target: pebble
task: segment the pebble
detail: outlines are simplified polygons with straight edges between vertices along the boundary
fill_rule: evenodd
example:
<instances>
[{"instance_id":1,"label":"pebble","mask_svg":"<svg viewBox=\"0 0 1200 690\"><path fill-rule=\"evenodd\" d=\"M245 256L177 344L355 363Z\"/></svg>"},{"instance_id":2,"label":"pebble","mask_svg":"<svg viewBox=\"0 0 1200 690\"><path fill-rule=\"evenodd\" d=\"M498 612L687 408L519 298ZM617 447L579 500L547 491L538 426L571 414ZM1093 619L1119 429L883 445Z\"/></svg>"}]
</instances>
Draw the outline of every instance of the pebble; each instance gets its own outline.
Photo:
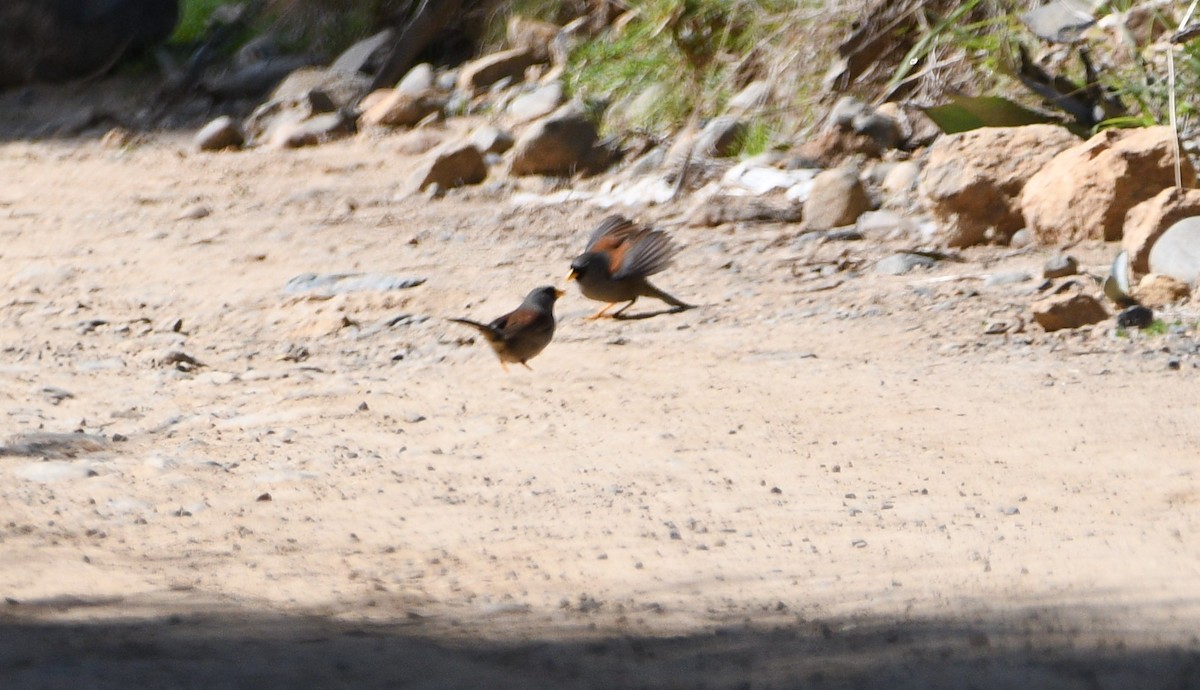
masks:
<instances>
[{"instance_id":1,"label":"pebble","mask_svg":"<svg viewBox=\"0 0 1200 690\"><path fill-rule=\"evenodd\" d=\"M1043 266L1043 277L1047 279L1056 279L1078 274L1078 262L1073 256L1061 254L1048 259Z\"/></svg>"},{"instance_id":2,"label":"pebble","mask_svg":"<svg viewBox=\"0 0 1200 690\"><path fill-rule=\"evenodd\" d=\"M874 269L877 274L899 276L907 273L916 268L930 268L936 265L937 261L930 257L924 255L905 252L901 252L884 258L877 262Z\"/></svg>"},{"instance_id":3,"label":"pebble","mask_svg":"<svg viewBox=\"0 0 1200 690\"><path fill-rule=\"evenodd\" d=\"M1029 273L1022 271L1008 272L998 273L990 275L985 279L984 284L987 287L999 286L1016 284L1026 282L1033 279Z\"/></svg>"}]
</instances>

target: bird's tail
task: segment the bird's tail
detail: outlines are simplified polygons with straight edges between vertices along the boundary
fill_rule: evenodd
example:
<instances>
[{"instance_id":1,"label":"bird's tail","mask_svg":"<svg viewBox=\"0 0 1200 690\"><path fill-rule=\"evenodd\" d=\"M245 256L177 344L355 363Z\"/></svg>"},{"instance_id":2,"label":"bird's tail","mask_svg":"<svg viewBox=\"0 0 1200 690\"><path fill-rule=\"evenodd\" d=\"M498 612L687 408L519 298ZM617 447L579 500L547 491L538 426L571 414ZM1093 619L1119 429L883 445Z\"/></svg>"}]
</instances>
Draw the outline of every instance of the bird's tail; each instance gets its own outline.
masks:
<instances>
[{"instance_id":1,"label":"bird's tail","mask_svg":"<svg viewBox=\"0 0 1200 690\"><path fill-rule=\"evenodd\" d=\"M464 324L472 327L479 331L484 337L491 341L497 340L499 336L495 329L488 325L467 319L463 318L450 318L447 320L454 322Z\"/></svg>"},{"instance_id":2,"label":"bird's tail","mask_svg":"<svg viewBox=\"0 0 1200 690\"><path fill-rule=\"evenodd\" d=\"M646 286L648 290L646 296L652 297L658 299L679 310L694 309L696 305L686 303L654 286L647 281Z\"/></svg>"}]
</instances>

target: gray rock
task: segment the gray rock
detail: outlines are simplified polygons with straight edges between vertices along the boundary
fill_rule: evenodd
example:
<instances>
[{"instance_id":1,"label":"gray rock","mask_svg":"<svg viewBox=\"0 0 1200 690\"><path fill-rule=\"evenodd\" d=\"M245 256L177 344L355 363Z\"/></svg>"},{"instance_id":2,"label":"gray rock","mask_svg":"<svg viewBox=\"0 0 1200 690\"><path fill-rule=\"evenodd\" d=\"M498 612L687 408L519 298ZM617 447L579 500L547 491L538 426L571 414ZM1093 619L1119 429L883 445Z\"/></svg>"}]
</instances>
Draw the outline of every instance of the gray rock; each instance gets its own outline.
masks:
<instances>
[{"instance_id":1,"label":"gray rock","mask_svg":"<svg viewBox=\"0 0 1200 690\"><path fill-rule=\"evenodd\" d=\"M305 273L288 280L283 289L284 293L289 295L306 294L329 297L341 294L369 291L388 291L406 289L418 286L426 282L425 278L404 277L373 273L335 273L325 274Z\"/></svg>"},{"instance_id":2,"label":"gray rock","mask_svg":"<svg viewBox=\"0 0 1200 690\"><path fill-rule=\"evenodd\" d=\"M313 65L313 59L308 56L279 56L265 59L237 67L231 71L207 76L202 81L205 91L215 96L226 99L235 99L257 97L276 87L289 75L297 70Z\"/></svg>"},{"instance_id":3,"label":"gray rock","mask_svg":"<svg viewBox=\"0 0 1200 690\"><path fill-rule=\"evenodd\" d=\"M317 115L299 122L285 122L274 128L267 135L268 144L273 147L286 148L298 148L315 145L350 135L356 131L355 120L341 111Z\"/></svg>"},{"instance_id":4,"label":"gray rock","mask_svg":"<svg viewBox=\"0 0 1200 690\"><path fill-rule=\"evenodd\" d=\"M1024 271L1008 271L989 275L984 281L984 287L992 287L1017 284L1032 280L1032 275Z\"/></svg>"},{"instance_id":5,"label":"gray rock","mask_svg":"<svg viewBox=\"0 0 1200 690\"><path fill-rule=\"evenodd\" d=\"M1014 248L1021 248L1033 245L1036 239L1031 231L1025 228L1023 228L1013 233L1008 245Z\"/></svg>"},{"instance_id":6,"label":"gray rock","mask_svg":"<svg viewBox=\"0 0 1200 690\"><path fill-rule=\"evenodd\" d=\"M296 102L305 99L310 91L319 89L329 96L338 107L345 107L349 105L370 86L370 78L360 75L316 67L307 67L294 70L274 89L268 102Z\"/></svg>"},{"instance_id":7,"label":"gray rock","mask_svg":"<svg viewBox=\"0 0 1200 690\"><path fill-rule=\"evenodd\" d=\"M748 111L763 106L769 102L772 94L771 82L764 80L753 81L731 98L728 104L729 109L733 111Z\"/></svg>"},{"instance_id":8,"label":"gray rock","mask_svg":"<svg viewBox=\"0 0 1200 690\"><path fill-rule=\"evenodd\" d=\"M194 139L195 146L202 151L213 151L231 148L239 148L243 145L245 138L240 126L233 118L226 116L221 116L210 122L198 131Z\"/></svg>"},{"instance_id":9,"label":"gray rock","mask_svg":"<svg viewBox=\"0 0 1200 690\"><path fill-rule=\"evenodd\" d=\"M881 149L889 149L896 148L902 138L901 126L898 120L880 111L870 111L858 115L853 118L851 125L853 131L869 136L878 143Z\"/></svg>"},{"instance_id":10,"label":"gray rock","mask_svg":"<svg viewBox=\"0 0 1200 690\"><path fill-rule=\"evenodd\" d=\"M547 84L540 85L528 92L519 95L508 105L507 112L508 116L516 123L527 122L548 115L563 103L564 95L563 85L556 80Z\"/></svg>"},{"instance_id":11,"label":"gray rock","mask_svg":"<svg viewBox=\"0 0 1200 690\"><path fill-rule=\"evenodd\" d=\"M856 97L850 96L842 96L832 107L827 119L828 126L846 130L852 129L854 119L868 112L868 106Z\"/></svg>"},{"instance_id":12,"label":"gray rock","mask_svg":"<svg viewBox=\"0 0 1200 690\"><path fill-rule=\"evenodd\" d=\"M805 224L808 229L819 231L855 223L859 216L870 208L870 201L856 171L851 168L840 168L821 172L814 178L812 188L807 199L804 203L804 214Z\"/></svg>"},{"instance_id":13,"label":"gray rock","mask_svg":"<svg viewBox=\"0 0 1200 690\"><path fill-rule=\"evenodd\" d=\"M421 63L411 68L397 84L395 88L397 92L412 94L419 94L436 87L434 67L429 63Z\"/></svg>"},{"instance_id":14,"label":"gray rock","mask_svg":"<svg viewBox=\"0 0 1200 690\"><path fill-rule=\"evenodd\" d=\"M72 458L81 455L103 451L109 447L108 439L100 436L78 433L30 432L13 437L6 445L0 447L0 456L37 456L45 458Z\"/></svg>"},{"instance_id":15,"label":"gray rock","mask_svg":"<svg viewBox=\"0 0 1200 690\"><path fill-rule=\"evenodd\" d=\"M1059 254L1047 260L1043 267L1043 277L1049 279L1056 279L1078 274L1078 261L1072 256Z\"/></svg>"},{"instance_id":16,"label":"gray rock","mask_svg":"<svg viewBox=\"0 0 1200 690\"><path fill-rule=\"evenodd\" d=\"M898 276L909 272L916 268L931 268L937 264L937 260L925 255L906 252L901 252L879 260L875 265L874 269L877 274Z\"/></svg>"},{"instance_id":17,"label":"gray rock","mask_svg":"<svg viewBox=\"0 0 1200 690\"><path fill-rule=\"evenodd\" d=\"M478 128L470 135L469 140L483 155L491 154L502 154L512 148L514 144L514 140L510 133L491 125L483 125Z\"/></svg>"},{"instance_id":18,"label":"gray rock","mask_svg":"<svg viewBox=\"0 0 1200 690\"><path fill-rule=\"evenodd\" d=\"M410 192L417 192L436 184L439 191L470 184L478 184L487 177L487 166L480 151L471 142L460 142L442 146L422 159L410 180Z\"/></svg>"},{"instance_id":19,"label":"gray rock","mask_svg":"<svg viewBox=\"0 0 1200 690\"><path fill-rule=\"evenodd\" d=\"M725 116L714 118L700 132L694 145L694 151L700 155L714 157L726 157L734 154L745 135L747 124L740 118Z\"/></svg>"},{"instance_id":20,"label":"gray rock","mask_svg":"<svg viewBox=\"0 0 1200 690\"><path fill-rule=\"evenodd\" d=\"M347 49L330 65L329 70L334 71L355 74L366 71L364 68L379 62L381 55L390 47L395 35L393 30L388 28L358 42Z\"/></svg>"},{"instance_id":21,"label":"gray rock","mask_svg":"<svg viewBox=\"0 0 1200 690\"><path fill-rule=\"evenodd\" d=\"M1195 284L1200 277L1200 216L1180 220L1166 230L1153 246L1149 255L1149 267L1151 272L1168 276L1190 284Z\"/></svg>"}]
</instances>

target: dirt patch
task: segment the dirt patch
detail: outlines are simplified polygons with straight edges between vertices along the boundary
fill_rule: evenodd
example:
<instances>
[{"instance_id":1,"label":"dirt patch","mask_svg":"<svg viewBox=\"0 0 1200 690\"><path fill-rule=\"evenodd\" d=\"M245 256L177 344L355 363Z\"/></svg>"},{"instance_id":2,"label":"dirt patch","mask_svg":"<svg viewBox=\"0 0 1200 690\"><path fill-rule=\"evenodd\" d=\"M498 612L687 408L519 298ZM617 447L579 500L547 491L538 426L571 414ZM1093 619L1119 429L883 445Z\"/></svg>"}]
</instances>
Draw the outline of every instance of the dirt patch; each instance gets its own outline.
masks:
<instances>
[{"instance_id":1,"label":"dirt patch","mask_svg":"<svg viewBox=\"0 0 1200 690\"><path fill-rule=\"evenodd\" d=\"M11 143L0 146L0 392L10 434L86 432L110 441L69 457L0 456L0 685L37 688L86 674L97 686L293 686L299 681L374 687L753 686L1080 687L1200 683L1197 461L1195 311L1166 312L1166 334L1117 334L1111 321L1076 332L1041 334L1027 309L1046 253L983 247L904 276L875 275L870 266L905 245L883 240L811 242L789 224L673 227L676 208L649 213L685 247L658 284L699 309L629 321L584 321L596 307L573 292L559 302L556 341L525 370L503 374L488 348L446 317L492 318L512 308L531 287L560 281L602 211L581 204L524 208L491 186L433 201L396 197L414 160L395 153L395 138L364 136L310 150L201 155L173 136L115 149L97 142ZM289 280L311 273L423 279L414 287L323 292L288 290ZM1074 248L1081 264L1099 275L1115 247L1094 243Z\"/></svg>"}]
</instances>

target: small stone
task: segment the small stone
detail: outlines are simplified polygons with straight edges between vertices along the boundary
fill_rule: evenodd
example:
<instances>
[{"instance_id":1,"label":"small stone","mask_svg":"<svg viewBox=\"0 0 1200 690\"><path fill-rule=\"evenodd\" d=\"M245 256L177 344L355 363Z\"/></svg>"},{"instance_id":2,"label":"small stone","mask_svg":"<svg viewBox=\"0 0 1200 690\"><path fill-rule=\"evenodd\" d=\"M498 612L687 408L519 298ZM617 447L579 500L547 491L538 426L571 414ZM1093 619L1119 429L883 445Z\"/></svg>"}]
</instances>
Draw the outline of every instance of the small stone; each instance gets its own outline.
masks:
<instances>
[{"instance_id":1,"label":"small stone","mask_svg":"<svg viewBox=\"0 0 1200 690\"><path fill-rule=\"evenodd\" d=\"M528 122L547 115L551 113L563 103L564 97L564 88L560 82L555 81L547 84L540 85L531 91L519 95L511 101L506 112L513 122L519 123Z\"/></svg>"},{"instance_id":2,"label":"small stone","mask_svg":"<svg viewBox=\"0 0 1200 690\"><path fill-rule=\"evenodd\" d=\"M396 92L411 94L419 94L436 87L435 80L435 72L433 66L429 63L420 63L412 68L395 86Z\"/></svg>"},{"instance_id":3,"label":"small stone","mask_svg":"<svg viewBox=\"0 0 1200 690\"><path fill-rule=\"evenodd\" d=\"M1167 366L1169 370L1179 370L1181 367L1181 359L1177 356L1173 356L1168 359Z\"/></svg>"},{"instance_id":4,"label":"small stone","mask_svg":"<svg viewBox=\"0 0 1200 690\"><path fill-rule=\"evenodd\" d=\"M1035 238L1032 232L1025 228L1022 228L1014 233L1009 241L1009 246L1015 248L1022 248L1030 246L1035 242Z\"/></svg>"},{"instance_id":5,"label":"small stone","mask_svg":"<svg viewBox=\"0 0 1200 690\"><path fill-rule=\"evenodd\" d=\"M268 493L263 493L256 498L256 502L269 502L273 500L271 495Z\"/></svg>"},{"instance_id":6,"label":"small stone","mask_svg":"<svg viewBox=\"0 0 1200 690\"><path fill-rule=\"evenodd\" d=\"M202 204L198 204L188 208L175 219L180 220L198 220L209 216L212 212L208 206Z\"/></svg>"},{"instance_id":7,"label":"small stone","mask_svg":"<svg viewBox=\"0 0 1200 690\"><path fill-rule=\"evenodd\" d=\"M890 275L897 276L905 274L916 268L932 268L937 264L936 260L924 255L905 252L901 252L882 259L877 262L874 269L879 275Z\"/></svg>"},{"instance_id":8,"label":"small stone","mask_svg":"<svg viewBox=\"0 0 1200 690\"><path fill-rule=\"evenodd\" d=\"M194 139L195 146L202 151L214 151L232 148L240 148L244 143L245 137L240 126L233 118L226 116L216 118L198 131Z\"/></svg>"},{"instance_id":9,"label":"small stone","mask_svg":"<svg viewBox=\"0 0 1200 690\"><path fill-rule=\"evenodd\" d=\"M1049 279L1056 279L1078 274L1078 262L1073 256L1060 254L1050 258L1045 263L1043 267L1043 277Z\"/></svg>"},{"instance_id":10,"label":"small stone","mask_svg":"<svg viewBox=\"0 0 1200 690\"><path fill-rule=\"evenodd\" d=\"M1017 284L1032 280L1032 276L1028 273L1023 271L1012 271L989 275L984 281L985 287L990 287Z\"/></svg>"}]
</instances>

